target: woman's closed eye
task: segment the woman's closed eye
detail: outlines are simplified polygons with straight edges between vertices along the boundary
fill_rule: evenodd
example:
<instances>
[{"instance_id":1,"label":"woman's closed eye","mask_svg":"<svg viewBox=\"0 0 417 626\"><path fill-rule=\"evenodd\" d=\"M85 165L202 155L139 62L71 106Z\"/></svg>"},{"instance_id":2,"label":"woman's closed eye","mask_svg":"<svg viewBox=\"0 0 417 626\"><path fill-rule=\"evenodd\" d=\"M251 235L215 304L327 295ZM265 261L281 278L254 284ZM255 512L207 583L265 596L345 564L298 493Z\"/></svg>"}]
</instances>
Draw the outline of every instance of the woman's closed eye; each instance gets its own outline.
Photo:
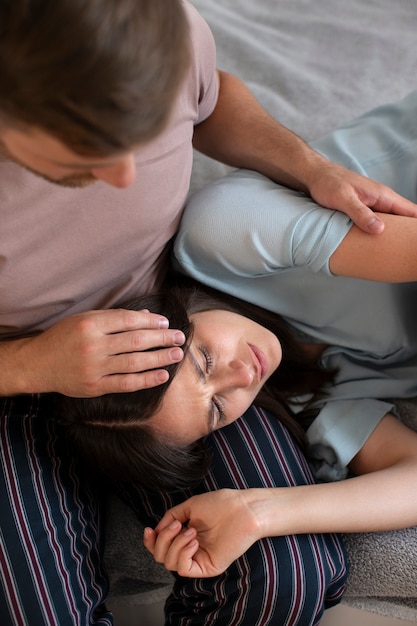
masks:
<instances>
[{"instance_id":1,"label":"woman's closed eye","mask_svg":"<svg viewBox=\"0 0 417 626\"><path fill-rule=\"evenodd\" d=\"M213 429L214 429L225 423L227 419L225 414L223 405L218 398L214 397L212 399L212 411L211 418ZM205 345L200 345L199 349L203 356L205 364L205 370L208 376L212 373L213 369L213 360L208 350Z\"/></svg>"}]
</instances>

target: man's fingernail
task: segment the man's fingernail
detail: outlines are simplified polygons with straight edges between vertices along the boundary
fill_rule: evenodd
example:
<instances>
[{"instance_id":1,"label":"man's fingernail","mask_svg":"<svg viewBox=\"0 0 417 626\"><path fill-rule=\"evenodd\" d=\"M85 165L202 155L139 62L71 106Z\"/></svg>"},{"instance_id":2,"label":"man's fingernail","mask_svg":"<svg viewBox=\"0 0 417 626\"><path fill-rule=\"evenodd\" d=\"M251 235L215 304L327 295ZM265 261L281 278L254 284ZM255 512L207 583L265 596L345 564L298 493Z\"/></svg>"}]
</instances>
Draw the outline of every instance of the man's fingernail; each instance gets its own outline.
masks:
<instances>
[{"instance_id":1,"label":"man's fingernail","mask_svg":"<svg viewBox=\"0 0 417 626\"><path fill-rule=\"evenodd\" d=\"M183 345L185 341L185 337L183 333L179 331L175 333L174 337L174 341L175 345Z\"/></svg>"},{"instance_id":2,"label":"man's fingernail","mask_svg":"<svg viewBox=\"0 0 417 626\"><path fill-rule=\"evenodd\" d=\"M179 348L175 348L170 351L170 358L174 361L176 362L181 360L183 356L183 351Z\"/></svg>"},{"instance_id":3,"label":"man's fingernail","mask_svg":"<svg viewBox=\"0 0 417 626\"><path fill-rule=\"evenodd\" d=\"M159 328L163 329L167 329L169 327L169 323L168 319L164 318L159 318Z\"/></svg>"},{"instance_id":4,"label":"man's fingernail","mask_svg":"<svg viewBox=\"0 0 417 626\"><path fill-rule=\"evenodd\" d=\"M367 226L369 231L372 232L380 232L382 231L384 226L382 220L379 219L375 217L368 222Z\"/></svg>"},{"instance_id":5,"label":"man's fingernail","mask_svg":"<svg viewBox=\"0 0 417 626\"><path fill-rule=\"evenodd\" d=\"M156 377L157 375L157 380L159 383L160 384L167 382L167 381L169 378L169 373L165 370L161 370L157 372Z\"/></svg>"}]
</instances>

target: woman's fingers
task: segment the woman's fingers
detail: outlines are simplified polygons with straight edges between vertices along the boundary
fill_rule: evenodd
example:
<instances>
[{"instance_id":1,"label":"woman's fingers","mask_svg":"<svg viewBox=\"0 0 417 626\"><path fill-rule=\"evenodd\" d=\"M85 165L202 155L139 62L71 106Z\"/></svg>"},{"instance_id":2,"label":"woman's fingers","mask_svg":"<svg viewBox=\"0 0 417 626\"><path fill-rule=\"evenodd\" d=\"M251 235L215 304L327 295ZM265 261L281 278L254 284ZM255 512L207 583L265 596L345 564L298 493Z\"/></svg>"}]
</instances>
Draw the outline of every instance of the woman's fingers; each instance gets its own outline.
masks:
<instances>
[{"instance_id":1,"label":"woman's fingers","mask_svg":"<svg viewBox=\"0 0 417 626\"><path fill-rule=\"evenodd\" d=\"M166 568L171 571L177 571L182 575L188 575L192 566L192 558L198 549L199 545L196 539L197 531L193 528L183 528L181 523L177 519L157 534L154 530L146 528L144 534L144 545L153 555L156 562L163 563Z\"/></svg>"}]
</instances>

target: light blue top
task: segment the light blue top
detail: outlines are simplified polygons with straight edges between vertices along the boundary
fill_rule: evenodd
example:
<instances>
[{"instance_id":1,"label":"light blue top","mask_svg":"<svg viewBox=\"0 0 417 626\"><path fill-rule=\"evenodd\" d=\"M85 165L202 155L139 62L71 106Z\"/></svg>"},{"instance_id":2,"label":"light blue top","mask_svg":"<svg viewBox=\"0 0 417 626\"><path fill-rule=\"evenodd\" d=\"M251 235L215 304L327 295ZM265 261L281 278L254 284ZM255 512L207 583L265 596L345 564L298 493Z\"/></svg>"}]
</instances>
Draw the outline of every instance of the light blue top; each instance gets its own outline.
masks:
<instances>
[{"instance_id":1,"label":"light blue top","mask_svg":"<svg viewBox=\"0 0 417 626\"><path fill-rule=\"evenodd\" d=\"M345 214L324 209L302 194L280 186L257 173L241 170L214 182L191 196L175 246L175 254L182 268L200 281L281 314L291 324L302 341L329 344L322 357L325 367L339 367L339 373L319 414L307 433L312 455L320 459L318 477L328 480L345 477L347 466L383 416L393 408L389 398L417 397L417 287L416 283L388 284L334 276L329 269L329 258L352 226ZM377 179L387 182L416 201L417 189L417 92L400 103L378 109L316 143L314 147L330 158Z\"/></svg>"}]
</instances>

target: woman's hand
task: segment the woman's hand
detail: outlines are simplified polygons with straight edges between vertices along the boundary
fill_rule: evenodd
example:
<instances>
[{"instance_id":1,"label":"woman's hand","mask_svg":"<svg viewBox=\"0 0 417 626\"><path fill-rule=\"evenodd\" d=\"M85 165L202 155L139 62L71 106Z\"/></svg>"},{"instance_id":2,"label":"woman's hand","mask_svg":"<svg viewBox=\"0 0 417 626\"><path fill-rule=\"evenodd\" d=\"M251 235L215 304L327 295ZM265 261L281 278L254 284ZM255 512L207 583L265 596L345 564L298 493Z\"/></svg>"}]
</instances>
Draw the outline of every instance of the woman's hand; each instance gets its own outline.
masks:
<instances>
[{"instance_id":1,"label":"woman's hand","mask_svg":"<svg viewBox=\"0 0 417 626\"><path fill-rule=\"evenodd\" d=\"M145 528L144 539L145 547L152 553L156 561L164 564L168 570L177 571L181 576L192 577L211 577L219 575L257 540L263 535L257 517L251 509L252 496L256 490L237 490L224 489L195 496L168 511L155 529Z\"/></svg>"},{"instance_id":2,"label":"woman's hand","mask_svg":"<svg viewBox=\"0 0 417 626\"><path fill-rule=\"evenodd\" d=\"M195 496L168 511L155 529L145 529L144 542L157 561L183 576L194 577L208 577L220 574L256 541L263 537L295 534L339 532L373 532L403 528L417 525L417 434L388 414L380 422L351 463L350 468L358 476L340 482L323 484L303 485L286 488L275 488L235 490L222 490Z\"/></svg>"}]
</instances>

